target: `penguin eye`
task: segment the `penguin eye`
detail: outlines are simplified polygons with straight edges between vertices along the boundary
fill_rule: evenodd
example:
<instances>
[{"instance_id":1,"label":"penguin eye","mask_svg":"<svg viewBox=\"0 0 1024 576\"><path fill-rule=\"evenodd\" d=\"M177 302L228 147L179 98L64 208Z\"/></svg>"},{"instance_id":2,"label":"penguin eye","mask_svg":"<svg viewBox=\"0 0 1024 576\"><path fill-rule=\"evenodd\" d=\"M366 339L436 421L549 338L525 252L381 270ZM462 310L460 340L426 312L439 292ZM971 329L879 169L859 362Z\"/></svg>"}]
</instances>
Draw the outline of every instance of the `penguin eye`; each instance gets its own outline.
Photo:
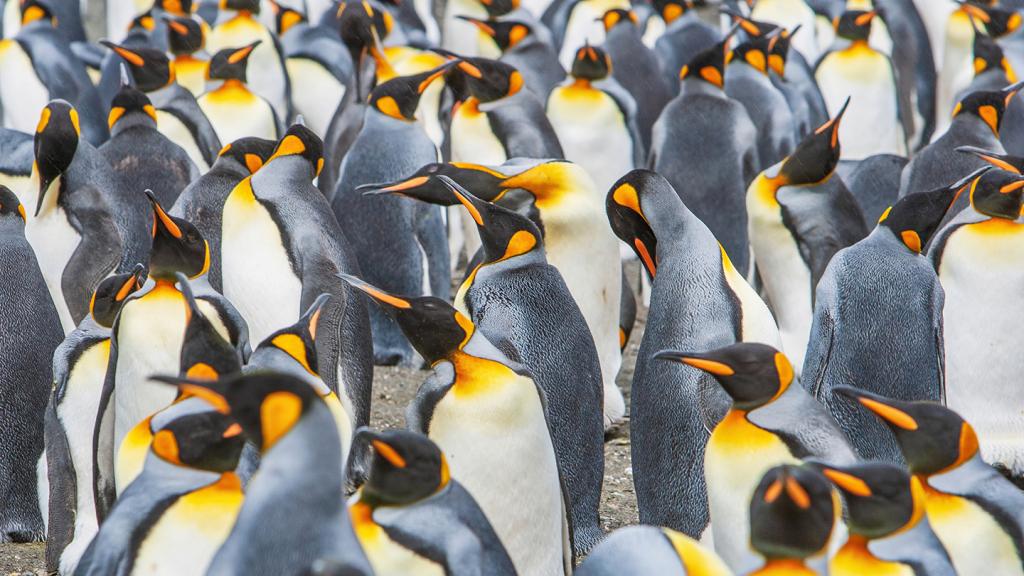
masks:
<instances>
[{"instance_id":1,"label":"penguin eye","mask_svg":"<svg viewBox=\"0 0 1024 576\"><path fill-rule=\"evenodd\" d=\"M186 239L187 243L194 244L199 242L199 234L195 231L191 231L186 234Z\"/></svg>"}]
</instances>

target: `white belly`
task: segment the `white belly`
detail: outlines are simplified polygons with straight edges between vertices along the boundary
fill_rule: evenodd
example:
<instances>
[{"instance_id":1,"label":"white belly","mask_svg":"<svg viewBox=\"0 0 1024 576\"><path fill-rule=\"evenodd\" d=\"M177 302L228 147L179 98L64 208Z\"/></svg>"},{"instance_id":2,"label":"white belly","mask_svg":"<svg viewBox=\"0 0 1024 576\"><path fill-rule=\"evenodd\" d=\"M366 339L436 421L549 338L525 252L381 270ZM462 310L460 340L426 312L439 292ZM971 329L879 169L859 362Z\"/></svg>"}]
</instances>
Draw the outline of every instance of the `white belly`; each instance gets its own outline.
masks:
<instances>
[{"instance_id":1,"label":"white belly","mask_svg":"<svg viewBox=\"0 0 1024 576\"><path fill-rule=\"evenodd\" d=\"M618 179L634 168L634 144L624 116L613 98L597 89L581 89L567 86L555 89L548 101L547 108L548 115L565 155L566 159L582 166L590 175L599 191L604 195Z\"/></svg>"},{"instance_id":2,"label":"white belly","mask_svg":"<svg viewBox=\"0 0 1024 576\"><path fill-rule=\"evenodd\" d=\"M1024 307L1020 303L1021 292L1024 287L1024 225L991 222L960 227L948 238L939 269L939 279L945 291L944 328L947 404L973 425L979 437L983 458L990 463L1002 463L1019 473L1024 470L1024 389L1020 384L1020 376L1024 368L1024 358L1018 353L1017 346L1024 338Z\"/></svg>"},{"instance_id":3,"label":"white belly","mask_svg":"<svg viewBox=\"0 0 1024 576\"><path fill-rule=\"evenodd\" d=\"M247 75L247 84L253 92L262 96L270 102L279 117L283 120L287 119L288 104L286 71L274 44L274 40L267 29L257 21L242 17L237 17L219 25L210 32L205 49L212 55L221 49L242 47L258 40L262 41L252 52L248 60ZM222 141L225 145L233 140ZM296 87L301 90L306 87ZM255 134L245 134L251 136Z\"/></svg>"},{"instance_id":4,"label":"white belly","mask_svg":"<svg viewBox=\"0 0 1024 576\"><path fill-rule=\"evenodd\" d=\"M196 141L195 137L184 123L170 113L158 110L157 115L158 131L185 151L201 172L207 171L209 167Z\"/></svg>"},{"instance_id":5,"label":"white belly","mask_svg":"<svg viewBox=\"0 0 1024 576\"><path fill-rule=\"evenodd\" d=\"M26 213L30 215L26 225L26 237L35 252L40 268L66 334L74 330L75 324L64 296L61 283L64 270L81 241L81 235L70 225L66 212L61 208L51 205L43 210L38 218L31 216L35 209L35 191L24 194L32 197L32 204L24 202ZM48 195L56 195L56 183L49 191ZM53 202L52 198L46 200Z\"/></svg>"},{"instance_id":6,"label":"white belly","mask_svg":"<svg viewBox=\"0 0 1024 576\"><path fill-rule=\"evenodd\" d=\"M963 498L953 497L928 489L926 501L926 511L932 527L946 549L958 574L967 574L1011 576L1024 574L1016 548L1010 536L994 521L993 517L976 504Z\"/></svg>"},{"instance_id":7,"label":"white belly","mask_svg":"<svg viewBox=\"0 0 1024 576\"><path fill-rule=\"evenodd\" d=\"M76 480L76 508L74 538L64 550L60 559L61 573L71 574L98 529L93 494L93 436L95 422L108 364L110 341L105 340L88 348L79 358L69 375L63 400L57 408L57 416L65 433Z\"/></svg>"},{"instance_id":8,"label":"white belly","mask_svg":"<svg viewBox=\"0 0 1024 576\"><path fill-rule=\"evenodd\" d=\"M933 140L939 137L947 130L951 120L951 115L956 103L957 94L968 87L974 75L973 60L973 43L974 33L969 20L963 12L950 13L946 23L945 34L945 44L941 51L943 62L937 88L937 128Z\"/></svg>"},{"instance_id":9,"label":"white belly","mask_svg":"<svg viewBox=\"0 0 1024 576\"><path fill-rule=\"evenodd\" d=\"M286 61L286 67L293 86L298 88L292 93L292 100L296 112L304 117L307 126L322 138L326 135L327 129L337 107L346 92L345 86L319 64L306 58L291 58Z\"/></svg>"},{"instance_id":10,"label":"white belly","mask_svg":"<svg viewBox=\"0 0 1024 576\"><path fill-rule=\"evenodd\" d=\"M515 382L500 386L498 390L483 391L459 396L453 390L438 403L430 424L429 435L445 452L452 474L474 497L492 524L520 574L542 576L563 575L562 525L563 521L562 496L552 442L543 415L543 410L534 383L518 377Z\"/></svg>"},{"instance_id":11,"label":"white belly","mask_svg":"<svg viewBox=\"0 0 1024 576\"><path fill-rule=\"evenodd\" d=\"M248 94L249 98L218 98L215 93L208 93L198 99L198 104L209 120L222 143L230 143L240 138L252 136L272 140L277 140L277 129L272 110L268 104L254 94Z\"/></svg>"},{"instance_id":12,"label":"white belly","mask_svg":"<svg viewBox=\"0 0 1024 576\"><path fill-rule=\"evenodd\" d=\"M267 210L259 202L237 201L231 196L225 206L222 231L222 282L225 296L233 303L248 323L251 343L259 343L276 330L294 323L300 316L302 285L293 268L278 228Z\"/></svg>"},{"instance_id":13,"label":"white belly","mask_svg":"<svg viewBox=\"0 0 1024 576\"><path fill-rule=\"evenodd\" d=\"M40 113L50 99L49 91L38 78L31 60L20 44L13 40L0 40L0 101L3 105L3 126L33 135L40 118Z\"/></svg>"},{"instance_id":14,"label":"white belly","mask_svg":"<svg viewBox=\"0 0 1024 576\"><path fill-rule=\"evenodd\" d=\"M442 47L455 53L467 56L476 56L479 49L479 36L481 32L473 24L456 18L456 16L463 15L486 20L488 15L482 4L471 0L453 0L446 3L443 18L442 41Z\"/></svg>"}]
</instances>

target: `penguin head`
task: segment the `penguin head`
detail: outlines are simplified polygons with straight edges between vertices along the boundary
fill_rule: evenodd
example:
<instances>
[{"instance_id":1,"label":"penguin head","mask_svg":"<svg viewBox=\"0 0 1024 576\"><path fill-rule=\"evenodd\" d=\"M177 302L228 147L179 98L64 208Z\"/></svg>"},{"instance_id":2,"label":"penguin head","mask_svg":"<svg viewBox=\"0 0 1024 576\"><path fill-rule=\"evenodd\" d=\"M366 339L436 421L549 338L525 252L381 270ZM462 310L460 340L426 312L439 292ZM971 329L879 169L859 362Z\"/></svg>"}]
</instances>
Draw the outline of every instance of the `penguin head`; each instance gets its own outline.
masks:
<instances>
[{"instance_id":1,"label":"penguin head","mask_svg":"<svg viewBox=\"0 0 1024 576\"><path fill-rule=\"evenodd\" d=\"M495 60L473 57L461 57L452 62L451 71L465 80L469 93L482 103L492 102L516 94L522 89L524 81L520 72L511 65Z\"/></svg>"},{"instance_id":2,"label":"penguin head","mask_svg":"<svg viewBox=\"0 0 1024 576\"><path fill-rule=\"evenodd\" d=\"M472 321L445 301L432 296L412 297L393 295L360 279L346 274L338 274L342 279L371 298L375 303L385 309L393 316L412 345L425 360L430 365L449 358L466 344L475 331Z\"/></svg>"},{"instance_id":3,"label":"penguin head","mask_svg":"<svg viewBox=\"0 0 1024 576\"><path fill-rule=\"evenodd\" d=\"M152 9L150 9L144 13L137 15L131 22L128 27L128 33L130 34L138 31L151 32L156 29L156 25Z\"/></svg>"},{"instance_id":4,"label":"penguin head","mask_svg":"<svg viewBox=\"0 0 1024 576\"><path fill-rule=\"evenodd\" d=\"M167 25L169 51L175 55L190 55L202 49L205 43L204 31L200 23L191 17L173 17L165 15L161 17Z\"/></svg>"},{"instance_id":5,"label":"penguin head","mask_svg":"<svg viewBox=\"0 0 1024 576\"><path fill-rule=\"evenodd\" d=\"M208 410L182 415L172 420L154 434L150 450L161 459L174 465L220 473L233 471L237 466L244 444L244 440L239 426L231 417L213 410Z\"/></svg>"},{"instance_id":6,"label":"penguin head","mask_svg":"<svg viewBox=\"0 0 1024 576\"><path fill-rule=\"evenodd\" d=\"M392 430L377 432L361 426L356 432L353 442L365 442L374 449L367 480L361 490L360 500L372 506L406 506L433 495L446 486L450 480L449 468L445 457L438 446L426 436L408 430Z\"/></svg>"},{"instance_id":7,"label":"penguin head","mask_svg":"<svg viewBox=\"0 0 1024 576\"><path fill-rule=\"evenodd\" d=\"M777 35L773 36L769 44L768 67L780 77L785 77L785 70L788 59L792 36L799 32L801 26L797 25L791 32L782 28Z\"/></svg>"},{"instance_id":8,"label":"penguin head","mask_svg":"<svg viewBox=\"0 0 1024 576\"><path fill-rule=\"evenodd\" d=\"M172 84L176 80L168 57L166 53L159 49L144 47L125 47L106 40L101 40L100 43L115 52L128 66L137 87L144 92L151 92Z\"/></svg>"},{"instance_id":9,"label":"penguin head","mask_svg":"<svg viewBox=\"0 0 1024 576\"><path fill-rule=\"evenodd\" d=\"M720 9L721 13L729 16L732 21L733 25L738 26L749 39L757 38L768 35L780 28L777 24L755 20L724 4Z\"/></svg>"},{"instance_id":10,"label":"penguin head","mask_svg":"<svg viewBox=\"0 0 1024 576\"><path fill-rule=\"evenodd\" d=\"M735 47L732 54L731 66L738 62L744 62L763 74L767 76L769 68L769 57L772 43L778 37L778 32L774 32L770 35L765 35L753 38Z\"/></svg>"},{"instance_id":11,"label":"penguin head","mask_svg":"<svg viewBox=\"0 0 1024 576\"><path fill-rule=\"evenodd\" d=\"M478 196L488 201L496 201L503 193L502 184L508 177L487 166L457 162L448 163L434 163L423 166L406 179L391 183L378 183L359 186L356 190L366 195L391 194L412 198L434 204L449 206L459 204L458 200L450 190L438 177L444 175L466 188L476 191Z\"/></svg>"},{"instance_id":12,"label":"penguin head","mask_svg":"<svg viewBox=\"0 0 1024 576\"><path fill-rule=\"evenodd\" d=\"M253 51L262 41L258 40L248 45L238 48L228 48L220 50L211 58L207 72L207 79L212 80L232 80L245 83L248 63L249 58Z\"/></svg>"},{"instance_id":13,"label":"penguin head","mask_svg":"<svg viewBox=\"0 0 1024 576\"><path fill-rule=\"evenodd\" d=\"M875 10L870 11L856 10L849 10L834 19L833 24L837 36L855 42L866 42L870 34L872 22L877 14Z\"/></svg>"},{"instance_id":14,"label":"penguin head","mask_svg":"<svg viewBox=\"0 0 1024 576\"><path fill-rule=\"evenodd\" d=\"M1020 28L1022 21L1021 14L1015 10L983 2L973 2L957 0L960 5L960 10L964 11L977 24L981 23L984 27L984 32L993 38L999 38L1011 33Z\"/></svg>"},{"instance_id":15,"label":"penguin head","mask_svg":"<svg viewBox=\"0 0 1024 576\"><path fill-rule=\"evenodd\" d=\"M665 350L654 354L655 359L676 361L693 367L712 375L733 400L733 405L737 410L749 411L773 402L787 390L794 380L794 370L788 358L775 348L764 344L741 342L706 352L696 353Z\"/></svg>"},{"instance_id":16,"label":"penguin head","mask_svg":"<svg viewBox=\"0 0 1024 576\"><path fill-rule=\"evenodd\" d=\"M244 137L226 145L220 150L218 157L231 160L246 168L250 174L254 174L271 158L277 146L276 141L255 137Z\"/></svg>"},{"instance_id":17,"label":"penguin head","mask_svg":"<svg viewBox=\"0 0 1024 576\"><path fill-rule=\"evenodd\" d=\"M990 217L1008 220L1016 220L1021 215L1022 203L1024 199L1024 178L1019 173L997 169L992 169L986 171L974 179L969 185L969 197L971 206L975 211Z\"/></svg>"},{"instance_id":18,"label":"penguin head","mask_svg":"<svg viewBox=\"0 0 1024 576\"><path fill-rule=\"evenodd\" d=\"M749 511L750 523L750 539L752 547L769 560L801 559L818 554L828 545L836 517L840 508L838 496L832 489L829 482L819 473L809 468L790 465L780 465L769 470L762 478L751 499Z\"/></svg>"},{"instance_id":19,"label":"penguin head","mask_svg":"<svg viewBox=\"0 0 1024 576\"><path fill-rule=\"evenodd\" d=\"M193 10L193 4L192 0L157 0L154 4L155 7L175 16L186 16L191 14Z\"/></svg>"},{"instance_id":20,"label":"penguin head","mask_svg":"<svg viewBox=\"0 0 1024 576\"><path fill-rule=\"evenodd\" d=\"M725 69L731 57L731 53L728 48L729 43L737 28L733 26L729 33L718 43L697 54L680 70L679 76L681 80L694 79L699 79L724 90L724 79Z\"/></svg>"},{"instance_id":21,"label":"penguin head","mask_svg":"<svg viewBox=\"0 0 1024 576\"><path fill-rule=\"evenodd\" d=\"M884 537L917 524L924 515L924 492L919 480L907 473L902 467L883 462L870 462L841 467L810 461L808 465L818 470L840 491L847 506L847 524L853 534L872 539Z\"/></svg>"},{"instance_id":22,"label":"penguin head","mask_svg":"<svg viewBox=\"0 0 1024 576\"><path fill-rule=\"evenodd\" d=\"M809 185L823 182L831 176L839 162L841 147L839 136L839 130L842 118L849 104L849 97L836 115L803 139L791 154L775 167L778 171L778 175L786 185Z\"/></svg>"},{"instance_id":23,"label":"penguin head","mask_svg":"<svg viewBox=\"0 0 1024 576\"><path fill-rule=\"evenodd\" d=\"M295 157L300 157L308 161L311 170L310 181L321 173L323 166L323 142L312 130L302 124L296 123L291 126L279 141L273 153L266 163L268 164L278 158Z\"/></svg>"},{"instance_id":24,"label":"penguin head","mask_svg":"<svg viewBox=\"0 0 1024 576\"><path fill-rule=\"evenodd\" d=\"M150 258L150 274L153 278L161 280L174 280L176 272L181 272L191 279L206 273L210 263L209 245L196 227L184 219L171 216L164 210L150 190L146 190L146 194L152 205L153 213L152 236L152 248Z\"/></svg>"},{"instance_id":25,"label":"penguin head","mask_svg":"<svg viewBox=\"0 0 1024 576\"><path fill-rule=\"evenodd\" d=\"M519 44L534 32L531 23L517 20L481 20L467 16L459 15L458 18L473 24L480 30L491 38L503 53Z\"/></svg>"},{"instance_id":26,"label":"penguin head","mask_svg":"<svg viewBox=\"0 0 1024 576\"><path fill-rule=\"evenodd\" d=\"M536 225L526 216L476 197L447 176L438 176L442 182L465 208L477 226L480 236L485 263L495 263L526 254L542 247L542 234Z\"/></svg>"},{"instance_id":27,"label":"penguin head","mask_svg":"<svg viewBox=\"0 0 1024 576\"><path fill-rule=\"evenodd\" d=\"M146 269L140 262L131 272L111 275L100 282L93 293L90 303L90 313L95 321L100 325L108 328L113 326L117 315L127 298L132 294L141 289L146 279Z\"/></svg>"},{"instance_id":28,"label":"penguin head","mask_svg":"<svg viewBox=\"0 0 1024 576\"><path fill-rule=\"evenodd\" d=\"M574 78L590 81L597 81L605 78L611 73L612 63L610 56L602 49L598 47L594 47L587 44L577 50L572 64L571 73Z\"/></svg>"},{"instance_id":29,"label":"penguin head","mask_svg":"<svg viewBox=\"0 0 1024 576\"><path fill-rule=\"evenodd\" d=\"M308 22L306 15L294 8L283 6L272 0L270 2L271 9L274 13L274 19L276 30L278 36L283 36L296 25Z\"/></svg>"},{"instance_id":30,"label":"penguin head","mask_svg":"<svg viewBox=\"0 0 1024 576\"><path fill-rule=\"evenodd\" d=\"M990 128L994 135L998 138L1001 124L1006 109L1011 101L1024 84L1019 82L998 91L976 91L969 94L957 103L952 114L953 118L964 116L971 116L979 118Z\"/></svg>"},{"instance_id":31,"label":"penguin head","mask_svg":"<svg viewBox=\"0 0 1024 576\"><path fill-rule=\"evenodd\" d=\"M315 389L302 379L288 374L266 370L259 370L223 377L215 381L190 379L175 376L155 375L151 380L177 386L181 395L195 396L208 402L218 413L231 416L240 426L245 435L265 454L290 432L312 406L322 402Z\"/></svg>"},{"instance_id":32,"label":"penguin head","mask_svg":"<svg viewBox=\"0 0 1024 576\"><path fill-rule=\"evenodd\" d=\"M976 77L989 70L1002 70L1011 84L1017 81L1016 75L1005 56L1003 50L998 43L981 32L975 34L973 44L973 66Z\"/></svg>"},{"instance_id":33,"label":"penguin head","mask_svg":"<svg viewBox=\"0 0 1024 576\"><path fill-rule=\"evenodd\" d=\"M157 120L157 113L149 98L142 92L129 85L123 85L112 101L108 121L109 126L112 132L120 121L131 118L149 118L155 127Z\"/></svg>"},{"instance_id":34,"label":"penguin head","mask_svg":"<svg viewBox=\"0 0 1024 576\"><path fill-rule=\"evenodd\" d=\"M652 171L641 169L636 169L626 174L613 185L606 198L606 209L612 229L617 236L634 250L652 279L656 276L658 260L657 238L650 223L658 209L655 199L667 191L675 196L675 192L664 177Z\"/></svg>"},{"instance_id":35,"label":"penguin head","mask_svg":"<svg viewBox=\"0 0 1024 576\"><path fill-rule=\"evenodd\" d=\"M666 24L670 24L683 15L694 8L695 4L692 0L653 0L653 5L655 9L665 22Z\"/></svg>"},{"instance_id":36,"label":"penguin head","mask_svg":"<svg viewBox=\"0 0 1024 576\"><path fill-rule=\"evenodd\" d=\"M0 184L0 220L16 217L20 219L23 225L26 221L26 213L24 208L17 196L6 186Z\"/></svg>"},{"instance_id":37,"label":"penguin head","mask_svg":"<svg viewBox=\"0 0 1024 576\"><path fill-rule=\"evenodd\" d=\"M178 285L186 300L186 325L180 357L180 372L187 378L201 380L216 380L223 376L233 375L240 372L242 368L241 359L232 344L223 338L199 307L187 277L179 271L176 275Z\"/></svg>"},{"instance_id":38,"label":"penguin head","mask_svg":"<svg viewBox=\"0 0 1024 576\"><path fill-rule=\"evenodd\" d=\"M927 476L954 469L975 456L979 449L978 437L972 426L950 409L933 402L906 402L888 398L849 386L836 386L836 392L857 403L877 416L893 433L911 473Z\"/></svg>"},{"instance_id":39,"label":"penguin head","mask_svg":"<svg viewBox=\"0 0 1024 576\"><path fill-rule=\"evenodd\" d=\"M388 67L380 43L392 31L395 21L389 12L375 8L370 2L363 0L359 2L352 1L340 3L336 16L338 23L338 29L342 40L349 52L356 70L361 70L366 55L370 54L377 63L378 71Z\"/></svg>"},{"instance_id":40,"label":"penguin head","mask_svg":"<svg viewBox=\"0 0 1024 576\"><path fill-rule=\"evenodd\" d=\"M299 320L295 324L277 331L272 334L259 344L259 348L276 348L287 355L311 374L319 377L318 359L316 337L319 321L325 305L330 298L330 294L322 294L313 302Z\"/></svg>"},{"instance_id":41,"label":"penguin head","mask_svg":"<svg viewBox=\"0 0 1024 576\"><path fill-rule=\"evenodd\" d=\"M416 122L415 114L419 104L421 96L434 80L443 76L449 66L445 64L437 69L413 75L395 77L377 86L371 91L369 103L372 108L388 117L407 122Z\"/></svg>"},{"instance_id":42,"label":"penguin head","mask_svg":"<svg viewBox=\"0 0 1024 576\"><path fill-rule=\"evenodd\" d=\"M244 12L252 14L260 14L261 8L260 0L219 0L219 6L220 10L229 10L239 12Z\"/></svg>"},{"instance_id":43,"label":"penguin head","mask_svg":"<svg viewBox=\"0 0 1024 576\"><path fill-rule=\"evenodd\" d=\"M54 181L69 168L75 156L81 135L78 111L65 100L53 100L46 105L41 113L34 138L34 151L35 167L38 173L40 186L35 215L39 213L43 203L44 197Z\"/></svg>"},{"instance_id":44,"label":"penguin head","mask_svg":"<svg viewBox=\"0 0 1024 576\"><path fill-rule=\"evenodd\" d=\"M24 27L36 22L43 22L51 26L56 26L58 23L51 7L45 2L38 0L21 0L20 11L21 9L21 26Z\"/></svg>"},{"instance_id":45,"label":"penguin head","mask_svg":"<svg viewBox=\"0 0 1024 576\"><path fill-rule=\"evenodd\" d=\"M938 228L945 215L971 182L959 182L933 191L910 194L900 199L883 213L877 225L887 228L912 252L919 254Z\"/></svg>"},{"instance_id":46,"label":"penguin head","mask_svg":"<svg viewBox=\"0 0 1024 576\"><path fill-rule=\"evenodd\" d=\"M635 27L639 25L639 19L635 13L630 10L616 8L607 11L602 15L601 20L606 32L610 32L615 27L621 24L628 24Z\"/></svg>"}]
</instances>

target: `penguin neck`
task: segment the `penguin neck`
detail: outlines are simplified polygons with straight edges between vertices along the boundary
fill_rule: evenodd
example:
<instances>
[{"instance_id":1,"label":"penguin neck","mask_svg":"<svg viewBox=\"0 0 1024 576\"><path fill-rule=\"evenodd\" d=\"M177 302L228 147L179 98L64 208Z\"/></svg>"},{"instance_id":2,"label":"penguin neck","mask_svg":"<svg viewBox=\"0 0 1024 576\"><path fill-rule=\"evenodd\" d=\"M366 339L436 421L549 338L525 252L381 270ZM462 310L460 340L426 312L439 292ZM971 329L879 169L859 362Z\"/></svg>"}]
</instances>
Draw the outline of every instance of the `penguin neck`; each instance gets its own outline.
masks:
<instances>
[{"instance_id":1,"label":"penguin neck","mask_svg":"<svg viewBox=\"0 0 1024 576\"><path fill-rule=\"evenodd\" d=\"M969 112L961 112L954 117L947 135L954 130L961 133L957 138L963 138L967 141L972 138L976 140L989 141L993 139L998 143L999 135L985 120L973 113ZM984 149L992 149L990 144L973 144Z\"/></svg>"},{"instance_id":2,"label":"penguin neck","mask_svg":"<svg viewBox=\"0 0 1024 576\"><path fill-rule=\"evenodd\" d=\"M702 79L687 77L681 81L680 96L693 96L698 95L714 97L722 99L728 99L723 89Z\"/></svg>"},{"instance_id":3,"label":"penguin neck","mask_svg":"<svg viewBox=\"0 0 1024 576\"><path fill-rule=\"evenodd\" d=\"M234 78L230 78L224 80L220 87L214 90L215 93L224 95L234 93L241 93L248 94L251 92L246 85L241 79Z\"/></svg>"}]
</instances>

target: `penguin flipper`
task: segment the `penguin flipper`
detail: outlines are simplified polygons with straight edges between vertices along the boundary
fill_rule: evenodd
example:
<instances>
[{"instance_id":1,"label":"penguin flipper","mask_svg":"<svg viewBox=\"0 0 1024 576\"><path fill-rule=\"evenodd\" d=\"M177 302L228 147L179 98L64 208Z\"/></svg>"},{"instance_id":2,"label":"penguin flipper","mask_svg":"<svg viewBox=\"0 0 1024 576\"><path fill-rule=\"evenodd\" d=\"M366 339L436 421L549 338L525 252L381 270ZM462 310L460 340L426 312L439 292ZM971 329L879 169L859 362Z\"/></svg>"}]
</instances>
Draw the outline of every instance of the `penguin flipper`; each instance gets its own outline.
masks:
<instances>
[{"instance_id":1,"label":"penguin flipper","mask_svg":"<svg viewBox=\"0 0 1024 576\"><path fill-rule=\"evenodd\" d=\"M74 536L77 505L77 489L86 489L86 487L77 487L75 470L65 432L58 418L56 410L57 394L55 390L51 395L44 414L44 440L48 482L50 491L48 499L47 542L45 554L46 569L48 573L55 573L59 570L61 555Z\"/></svg>"},{"instance_id":2,"label":"penguin flipper","mask_svg":"<svg viewBox=\"0 0 1024 576\"><path fill-rule=\"evenodd\" d=\"M418 389L414 398L407 408L405 416L407 429L429 436L429 428L435 407L448 392L455 382L455 372L454 367L450 362L442 361L435 365L431 373Z\"/></svg>"},{"instance_id":3,"label":"penguin flipper","mask_svg":"<svg viewBox=\"0 0 1024 576\"><path fill-rule=\"evenodd\" d=\"M93 489L98 523L102 523L113 506L116 496L114 473L115 457L114 439L115 431L114 397L117 359L117 325L115 324L111 338L107 373L99 403L93 438Z\"/></svg>"},{"instance_id":4,"label":"penguin flipper","mask_svg":"<svg viewBox=\"0 0 1024 576\"><path fill-rule=\"evenodd\" d=\"M89 312L88 307L94 288L119 265L124 246L124 240L119 233L107 200L99 189L91 185L76 190L68 201L68 210L76 215L80 222L89 222L90 226L83 226L81 230L81 241L71 256L62 274L61 283L62 292L73 319L77 325Z\"/></svg>"}]
</instances>

